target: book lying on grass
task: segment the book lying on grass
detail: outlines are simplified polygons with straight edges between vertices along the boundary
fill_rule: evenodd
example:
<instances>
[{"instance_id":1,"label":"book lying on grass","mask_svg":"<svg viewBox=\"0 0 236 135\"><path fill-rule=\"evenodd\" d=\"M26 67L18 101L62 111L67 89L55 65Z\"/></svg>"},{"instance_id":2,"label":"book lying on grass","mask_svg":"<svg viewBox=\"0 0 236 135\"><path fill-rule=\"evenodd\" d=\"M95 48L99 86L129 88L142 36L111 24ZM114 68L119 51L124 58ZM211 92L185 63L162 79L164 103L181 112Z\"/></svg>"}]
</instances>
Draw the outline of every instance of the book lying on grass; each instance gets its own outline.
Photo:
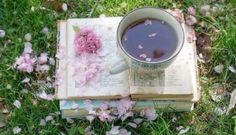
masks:
<instances>
[{"instance_id":1,"label":"book lying on grass","mask_svg":"<svg viewBox=\"0 0 236 135\"><path fill-rule=\"evenodd\" d=\"M146 108L153 107L158 110L160 111L171 112L177 112L190 111L193 109L194 103L190 101L164 101L152 100L148 101L143 100L139 100L138 102L137 100L133 109L134 112L139 112L144 109ZM86 104L85 106L84 100L64 101L60 101L60 109L62 113L62 117L65 118L73 118L86 116L90 113L86 110ZM92 101L91 103L93 107L94 110L98 110L96 111L99 112L99 109L104 102L108 103L109 106L113 108L114 109L109 109L115 111L119 101L117 100L90 100ZM74 108L77 107L78 105L78 108Z\"/></svg>"},{"instance_id":2,"label":"book lying on grass","mask_svg":"<svg viewBox=\"0 0 236 135\"><path fill-rule=\"evenodd\" d=\"M63 80L58 87L56 93L56 97L59 99L118 99L128 95L133 99L170 100L186 100L195 102L199 99L198 83L197 78L195 41L190 43L186 41L180 53L172 64L164 71L159 73L159 74L156 78L152 78L138 74L133 70L123 72L113 75L109 74L110 69L114 65L116 61L123 59L115 53L117 48L116 41L116 29L122 17L112 17L108 18L78 19L70 19L66 21L58 21L58 28L59 32L58 41L58 46L59 44L58 52L65 52L63 59L58 60L57 66L58 72L61 73ZM101 42L101 47L98 53L101 59L101 62L103 66L103 70L97 74L95 78L85 85L80 85L73 75L75 70L73 66L76 61L71 61L75 55L74 41L75 35L75 28L90 28L97 34ZM186 36L191 28L184 26ZM193 97L194 93L198 96Z\"/></svg>"}]
</instances>

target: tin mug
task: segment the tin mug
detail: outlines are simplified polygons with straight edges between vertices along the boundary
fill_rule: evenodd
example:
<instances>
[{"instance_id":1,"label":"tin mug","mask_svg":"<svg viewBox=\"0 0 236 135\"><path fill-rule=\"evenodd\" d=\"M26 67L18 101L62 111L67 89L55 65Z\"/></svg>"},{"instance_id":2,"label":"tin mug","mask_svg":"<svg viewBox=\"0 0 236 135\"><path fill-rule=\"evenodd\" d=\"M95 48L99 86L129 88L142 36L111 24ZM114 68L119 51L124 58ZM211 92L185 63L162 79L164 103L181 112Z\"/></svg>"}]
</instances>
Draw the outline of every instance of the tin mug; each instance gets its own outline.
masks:
<instances>
[{"instance_id":1,"label":"tin mug","mask_svg":"<svg viewBox=\"0 0 236 135\"><path fill-rule=\"evenodd\" d=\"M140 72L141 73L152 73L164 70L167 67L174 61L177 55L178 55L182 48L185 40L185 36L183 28L179 22L177 21L175 17L166 11L162 9L151 7L145 7L143 8L135 9L125 16L123 18L120 22L118 26L116 36L117 40L118 52L123 58L123 60L118 62L111 68L110 73L112 74L116 74L121 72L129 68L131 68ZM151 61L151 62L140 60L130 55L124 48L121 41L122 40L122 36L127 27L131 25L134 22L141 19L145 19L146 18L151 18L160 20L164 21L170 25L174 30L176 32L177 38L177 45L175 50L171 56L163 60L157 61Z\"/></svg>"}]
</instances>

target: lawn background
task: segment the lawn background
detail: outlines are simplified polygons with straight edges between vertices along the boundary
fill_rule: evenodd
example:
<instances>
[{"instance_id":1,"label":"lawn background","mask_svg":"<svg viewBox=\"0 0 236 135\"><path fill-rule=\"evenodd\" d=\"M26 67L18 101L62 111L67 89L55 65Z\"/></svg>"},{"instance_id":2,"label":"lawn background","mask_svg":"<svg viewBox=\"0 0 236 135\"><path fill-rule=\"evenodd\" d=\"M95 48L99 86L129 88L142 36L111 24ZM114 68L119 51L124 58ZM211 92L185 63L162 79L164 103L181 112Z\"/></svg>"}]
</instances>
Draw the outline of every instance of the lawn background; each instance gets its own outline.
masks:
<instances>
[{"instance_id":1,"label":"lawn background","mask_svg":"<svg viewBox=\"0 0 236 135\"><path fill-rule=\"evenodd\" d=\"M222 115L218 116L214 111L216 107L227 107L229 101L229 97L218 103L212 101L208 92L213 83L221 83L226 91L231 92L236 87L236 75L230 72L227 68L229 65L236 66L236 1L234 0L221 0L217 1L201 0L182 0L178 1L170 0L104 0L97 1L93 0L73 0L63 1L69 5L68 11L63 12L59 9L61 2L49 2L38 0L1 0L0 5L0 29L4 29L6 33L5 37L0 39L0 109L4 107L9 108L10 112L7 116L7 126L0 129L0 134L13 134L12 129L18 125L22 129L21 134L43 134L47 135L64 133L67 134L83 134L84 130L88 125L88 121L82 120L76 120L72 125L58 115L54 116L55 124L47 123L47 126L39 126L40 119L44 118L52 113L59 111L59 106L58 101L47 101L39 99L36 94L41 88L37 81L46 79L47 76L53 76L55 67L51 67L50 73L41 74L35 73L29 74L21 73L12 68L16 57L20 55L23 50L24 36L27 33L32 33L32 38L31 43L33 44L34 54L39 54L46 51L51 56L55 56L56 44L56 21L69 18L72 12L76 12L78 18L97 17L101 14L108 16L122 16L126 14L130 11L136 8L146 6L151 6L163 8L182 8L186 14L188 6L194 6L197 10L197 15L198 21L204 21L206 27L200 27L199 25L193 26L198 33L205 33L211 36L213 42L212 51L212 61L208 64L199 63L199 68L201 73L200 80L202 89L201 100L192 112L180 113L163 113L158 110L159 115L158 119L152 122L145 122L137 127L136 129L131 127L127 124L133 117L123 122L119 120L103 123L96 120L92 123L92 128L94 132L100 135L111 129L112 124L121 126L132 132L132 134L150 134L154 135L165 134L169 135L178 134L176 127L180 126L187 127L191 127L187 134L217 134L222 135L227 134L234 134L235 122L232 116L236 116L234 108L228 115ZM217 4L224 10L210 17L203 17L199 12L200 7L205 4L208 4L212 6ZM222 74L218 75L214 73L213 68L221 62L225 67ZM31 79L31 85L25 85L20 82L27 76ZM42 27L48 27L50 34L47 36L41 33ZM12 105L15 100L21 101L21 108L18 109ZM29 91L27 94L20 92L25 88ZM179 119L175 122L171 121L174 116ZM53 92L53 89L45 89L49 92ZM46 7L46 10L40 9L41 6ZM0 114L2 120L6 115ZM218 32L213 31L216 28ZM32 10L34 6L34 13Z\"/></svg>"}]
</instances>

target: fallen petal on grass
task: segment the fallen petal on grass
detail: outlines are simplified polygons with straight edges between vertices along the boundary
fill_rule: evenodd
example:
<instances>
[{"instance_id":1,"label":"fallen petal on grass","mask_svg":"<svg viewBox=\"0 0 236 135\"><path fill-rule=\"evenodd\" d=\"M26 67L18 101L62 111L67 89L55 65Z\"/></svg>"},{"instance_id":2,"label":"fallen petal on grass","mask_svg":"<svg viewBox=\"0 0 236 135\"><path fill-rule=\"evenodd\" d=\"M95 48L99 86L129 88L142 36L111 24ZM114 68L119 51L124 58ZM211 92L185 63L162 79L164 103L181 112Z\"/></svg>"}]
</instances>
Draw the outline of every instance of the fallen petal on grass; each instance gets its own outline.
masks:
<instances>
[{"instance_id":1,"label":"fallen petal on grass","mask_svg":"<svg viewBox=\"0 0 236 135\"><path fill-rule=\"evenodd\" d=\"M210 16L210 5L203 5L202 7L201 5L200 12L203 16Z\"/></svg>"},{"instance_id":2,"label":"fallen petal on grass","mask_svg":"<svg viewBox=\"0 0 236 135\"><path fill-rule=\"evenodd\" d=\"M187 11L188 9L188 14L194 16L196 15L196 11L194 7L190 6L191 7L188 7Z\"/></svg>"},{"instance_id":3,"label":"fallen petal on grass","mask_svg":"<svg viewBox=\"0 0 236 135\"><path fill-rule=\"evenodd\" d=\"M23 79L22 82L23 83L29 83L30 82L30 78L27 77Z\"/></svg>"},{"instance_id":4,"label":"fallen petal on grass","mask_svg":"<svg viewBox=\"0 0 236 135\"><path fill-rule=\"evenodd\" d=\"M46 100L51 101L53 100L55 96L51 94L47 94L44 90L42 92L38 94L39 97Z\"/></svg>"},{"instance_id":5,"label":"fallen petal on grass","mask_svg":"<svg viewBox=\"0 0 236 135\"><path fill-rule=\"evenodd\" d=\"M236 101L236 89L234 89L231 93L231 95L230 102L228 106L227 113L229 113L231 109L233 109L235 107Z\"/></svg>"},{"instance_id":6,"label":"fallen petal on grass","mask_svg":"<svg viewBox=\"0 0 236 135\"><path fill-rule=\"evenodd\" d=\"M3 38L5 35L5 31L1 29L0 30L0 38Z\"/></svg>"},{"instance_id":7,"label":"fallen petal on grass","mask_svg":"<svg viewBox=\"0 0 236 135\"><path fill-rule=\"evenodd\" d=\"M62 4L62 9L63 11L67 11L68 9L68 5L65 3Z\"/></svg>"},{"instance_id":8,"label":"fallen petal on grass","mask_svg":"<svg viewBox=\"0 0 236 135\"><path fill-rule=\"evenodd\" d=\"M15 134L19 134L20 133L22 129L21 128L17 126L18 127L14 127L13 130L14 135Z\"/></svg>"},{"instance_id":9,"label":"fallen petal on grass","mask_svg":"<svg viewBox=\"0 0 236 135\"><path fill-rule=\"evenodd\" d=\"M71 124L75 123L74 122L74 120L70 118L66 118L66 121Z\"/></svg>"},{"instance_id":10,"label":"fallen petal on grass","mask_svg":"<svg viewBox=\"0 0 236 135\"><path fill-rule=\"evenodd\" d=\"M191 26L197 23L197 19L193 16L192 15L188 15L185 20L187 21L185 21L187 25Z\"/></svg>"},{"instance_id":11,"label":"fallen petal on grass","mask_svg":"<svg viewBox=\"0 0 236 135\"><path fill-rule=\"evenodd\" d=\"M54 118L53 117L49 115L50 116L46 116L45 120L47 121L45 122L52 121Z\"/></svg>"},{"instance_id":12,"label":"fallen petal on grass","mask_svg":"<svg viewBox=\"0 0 236 135\"><path fill-rule=\"evenodd\" d=\"M233 66L229 66L228 68L232 73L236 73L236 71L234 67Z\"/></svg>"},{"instance_id":13,"label":"fallen petal on grass","mask_svg":"<svg viewBox=\"0 0 236 135\"><path fill-rule=\"evenodd\" d=\"M46 125L46 121L43 119L41 119L40 122L39 126L40 125L41 126L45 126Z\"/></svg>"},{"instance_id":14,"label":"fallen petal on grass","mask_svg":"<svg viewBox=\"0 0 236 135\"><path fill-rule=\"evenodd\" d=\"M21 102L19 100L15 100L13 104L13 105L19 109L20 107L21 109Z\"/></svg>"},{"instance_id":15,"label":"fallen petal on grass","mask_svg":"<svg viewBox=\"0 0 236 135\"><path fill-rule=\"evenodd\" d=\"M214 71L219 74L221 74L223 70L224 66L221 64L218 65L214 67Z\"/></svg>"},{"instance_id":16,"label":"fallen petal on grass","mask_svg":"<svg viewBox=\"0 0 236 135\"><path fill-rule=\"evenodd\" d=\"M134 128L137 128L137 124L135 123L129 122L128 125Z\"/></svg>"},{"instance_id":17,"label":"fallen petal on grass","mask_svg":"<svg viewBox=\"0 0 236 135\"><path fill-rule=\"evenodd\" d=\"M2 128L6 126L7 124L5 122L1 122L0 120L0 128Z\"/></svg>"},{"instance_id":18,"label":"fallen petal on grass","mask_svg":"<svg viewBox=\"0 0 236 135\"><path fill-rule=\"evenodd\" d=\"M31 33L27 33L27 35L26 33L24 37L27 42L31 41L32 38Z\"/></svg>"},{"instance_id":19,"label":"fallen petal on grass","mask_svg":"<svg viewBox=\"0 0 236 135\"><path fill-rule=\"evenodd\" d=\"M184 128L180 129L179 133L177 134L180 135L184 134L188 132L190 128L188 125L186 128Z\"/></svg>"}]
</instances>

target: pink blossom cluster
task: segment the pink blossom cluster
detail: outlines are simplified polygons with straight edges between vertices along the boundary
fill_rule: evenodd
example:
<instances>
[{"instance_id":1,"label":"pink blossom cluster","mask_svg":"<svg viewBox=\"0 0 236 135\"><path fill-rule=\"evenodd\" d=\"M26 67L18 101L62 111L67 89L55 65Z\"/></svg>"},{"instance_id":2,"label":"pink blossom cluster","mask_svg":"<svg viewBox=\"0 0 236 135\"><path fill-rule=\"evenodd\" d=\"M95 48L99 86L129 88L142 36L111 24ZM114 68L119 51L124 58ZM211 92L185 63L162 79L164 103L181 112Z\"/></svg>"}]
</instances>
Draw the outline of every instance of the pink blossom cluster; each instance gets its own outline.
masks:
<instances>
[{"instance_id":1,"label":"pink blossom cluster","mask_svg":"<svg viewBox=\"0 0 236 135\"><path fill-rule=\"evenodd\" d=\"M35 69L35 71L40 72L48 71L50 68L48 64L47 65L48 59L48 54L46 53L41 53L39 57L33 57L31 54L33 50L32 49L32 44L29 42L25 42L24 45L24 50L21 56L17 57L14 65L18 71L30 73L34 71L34 67ZM51 61L53 61L53 58L51 58Z\"/></svg>"},{"instance_id":2,"label":"pink blossom cluster","mask_svg":"<svg viewBox=\"0 0 236 135\"><path fill-rule=\"evenodd\" d=\"M85 108L88 112L88 114L86 117L87 121L88 119L90 123L90 125L95 118L97 118L103 122L110 122L114 120L115 119L120 119L123 121L130 116L134 116L133 108L134 110L135 101L133 101L126 97L126 98L121 99L116 101L107 102L109 101L104 101L99 107L95 107L93 103L93 100L84 100L83 103ZM130 121L126 124L129 126L133 128L137 128L139 124L146 120L151 121L155 120L158 116L154 107L148 107L141 110L140 115L141 117L129 120ZM107 135L129 135L132 133L126 130L126 129L119 126L112 126L111 130L106 132ZM76 101L72 101L72 108L76 110L77 108L78 110L79 106ZM91 129L91 125L87 128L86 127L86 132L93 132ZM63 106L67 104L67 103L66 99L60 104ZM44 96L44 95L42 97L46 98Z\"/></svg>"},{"instance_id":3,"label":"pink blossom cluster","mask_svg":"<svg viewBox=\"0 0 236 135\"><path fill-rule=\"evenodd\" d=\"M81 55L83 53L96 53L97 51L100 47L100 41L96 34L91 30L89 29L83 28L78 32L76 32L74 42L76 55Z\"/></svg>"},{"instance_id":4,"label":"pink blossom cluster","mask_svg":"<svg viewBox=\"0 0 236 135\"><path fill-rule=\"evenodd\" d=\"M25 43L24 47L24 51L21 56L17 57L14 65L15 65L18 70L24 72L30 73L33 72L34 65L37 59L30 56L31 51L32 53L32 47L31 49L32 45L29 43Z\"/></svg>"},{"instance_id":5,"label":"pink blossom cluster","mask_svg":"<svg viewBox=\"0 0 236 135\"><path fill-rule=\"evenodd\" d=\"M197 23L197 19L195 17L196 13L196 9L195 11L194 7L190 6L188 9L188 14L185 18L184 20L184 15L182 10L178 9L174 9L174 10L167 9L166 11L173 15L180 23L185 23L190 26L191 26Z\"/></svg>"},{"instance_id":6,"label":"pink blossom cluster","mask_svg":"<svg viewBox=\"0 0 236 135\"><path fill-rule=\"evenodd\" d=\"M91 80L96 77L97 73L101 70L101 60L98 54L97 55L97 51L100 47L100 41L96 34L91 30L86 28L83 28L76 32L75 35L74 43L75 47L75 57L73 61L74 71L74 76L76 79L81 85L81 86L84 85Z\"/></svg>"},{"instance_id":7,"label":"pink blossom cluster","mask_svg":"<svg viewBox=\"0 0 236 135\"><path fill-rule=\"evenodd\" d=\"M111 121L115 119L115 118L119 118L123 121L130 117L134 116L134 112L132 111L135 104L135 101L133 101L128 98L124 98L117 101L115 101L115 103L117 107L114 108L114 105L113 108L109 102L104 102L100 107L98 110L94 107L93 108L92 101L90 100L85 100L84 103L86 107L86 109L89 113L87 114L90 114L86 117L91 123L95 117L97 117L103 122L107 121ZM156 110L152 107L148 108L146 108L141 111L140 116L141 116L151 121L156 119L157 117ZM134 119L133 122L130 122L129 125L133 127L135 127L143 121L141 118L136 118L138 119ZM76 109L78 106L75 102L73 106L77 106L73 109Z\"/></svg>"},{"instance_id":8,"label":"pink blossom cluster","mask_svg":"<svg viewBox=\"0 0 236 135\"><path fill-rule=\"evenodd\" d=\"M37 64L35 70L38 72L43 71L41 72L48 71L50 68L48 64L47 65L48 58L48 54L46 53L41 53L37 60Z\"/></svg>"},{"instance_id":9,"label":"pink blossom cluster","mask_svg":"<svg viewBox=\"0 0 236 135\"><path fill-rule=\"evenodd\" d=\"M125 98L121 99L118 103L117 109L118 113L118 117L121 118L122 122L123 121L127 118L131 116L133 116L133 114L132 109L135 104L135 102L130 100L129 98Z\"/></svg>"},{"instance_id":10,"label":"pink blossom cluster","mask_svg":"<svg viewBox=\"0 0 236 135\"><path fill-rule=\"evenodd\" d=\"M100 62L101 64L101 60L98 54L94 53L91 54L87 53L83 53L80 57L76 57L73 61L76 63L73 63L74 69L74 76L77 81L83 85L87 83L89 81L94 78L101 69Z\"/></svg>"},{"instance_id":11,"label":"pink blossom cluster","mask_svg":"<svg viewBox=\"0 0 236 135\"><path fill-rule=\"evenodd\" d=\"M16 67L19 71L26 72L30 73L33 72L33 67L36 60L35 58L31 58L30 54L25 54L24 52L21 56L16 58L16 62L15 63Z\"/></svg>"}]
</instances>

